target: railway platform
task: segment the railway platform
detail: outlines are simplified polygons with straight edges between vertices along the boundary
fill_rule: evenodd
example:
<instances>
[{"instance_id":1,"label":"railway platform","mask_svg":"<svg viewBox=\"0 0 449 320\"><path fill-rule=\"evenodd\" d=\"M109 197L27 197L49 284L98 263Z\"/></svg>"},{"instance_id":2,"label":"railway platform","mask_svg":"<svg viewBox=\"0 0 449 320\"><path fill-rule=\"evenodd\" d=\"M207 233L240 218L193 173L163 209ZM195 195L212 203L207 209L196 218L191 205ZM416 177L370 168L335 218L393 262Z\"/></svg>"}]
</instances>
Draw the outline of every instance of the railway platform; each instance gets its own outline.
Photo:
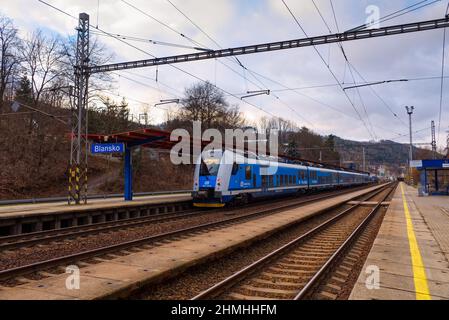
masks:
<instances>
[{"instance_id":1,"label":"railway platform","mask_svg":"<svg viewBox=\"0 0 449 320\"><path fill-rule=\"evenodd\" d=\"M136 197L134 201L130 202L126 202L119 198L101 199L92 199L85 205L73 205L69 206L66 202L54 202L30 204L0 205L0 236L16 235L26 233L70 227L81 225L91 224L143 216L153 214L172 212L179 210L183 210L190 206L191 196L188 192L180 194L166 194Z\"/></svg>"},{"instance_id":2,"label":"railway platform","mask_svg":"<svg viewBox=\"0 0 449 320\"><path fill-rule=\"evenodd\" d=\"M38 280L33 280L11 288L0 287L0 299L78 299L86 300L95 299L106 299L127 297L136 290L149 285L162 282L179 274L188 268L224 256L237 249L248 245L258 240L264 239L275 233L297 223L331 208L339 206L355 199L367 193L381 188L384 186L375 186L366 189L352 192L262 217L237 224L202 233L195 233L185 237L181 237L168 241L163 241L141 248L136 251L128 251L124 250L126 254L109 255L110 259L93 258L97 263L80 265L80 288L73 290L67 287L67 279L72 275L63 273Z\"/></svg>"},{"instance_id":3,"label":"railway platform","mask_svg":"<svg viewBox=\"0 0 449 320\"><path fill-rule=\"evenodd\" d=\"M444 196L438 197L419 197L416 189L401 183L396 191L379 232L356 284L349 299L360 300L433 300L449 299L449 198Z\"/></svg>"}]
</instances>

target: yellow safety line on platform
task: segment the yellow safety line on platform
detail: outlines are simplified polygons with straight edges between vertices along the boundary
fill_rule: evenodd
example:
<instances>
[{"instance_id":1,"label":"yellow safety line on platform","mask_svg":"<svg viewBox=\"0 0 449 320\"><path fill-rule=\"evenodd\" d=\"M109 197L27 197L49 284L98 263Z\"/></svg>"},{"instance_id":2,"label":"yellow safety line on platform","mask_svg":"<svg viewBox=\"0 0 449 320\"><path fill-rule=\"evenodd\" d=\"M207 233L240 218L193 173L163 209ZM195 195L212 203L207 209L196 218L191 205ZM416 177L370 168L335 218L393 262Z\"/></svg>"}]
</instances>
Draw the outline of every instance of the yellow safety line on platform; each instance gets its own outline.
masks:
<instances>
[{"instance_id":1,"label":"yellow safety line on platform","mask_svg":"<svg viewBox=\"0 0 449 320\"><path fill-rule=\"evenodd\" d=\"M416 297L417 300L431 300L431 298L428 286L426 274L422 258L414 230L412 221L403 186L401 182L401 187L403 203L406 220L407 231L410 249L412 263L414 283L415 287Z\"/></svg>"}]
</instances>

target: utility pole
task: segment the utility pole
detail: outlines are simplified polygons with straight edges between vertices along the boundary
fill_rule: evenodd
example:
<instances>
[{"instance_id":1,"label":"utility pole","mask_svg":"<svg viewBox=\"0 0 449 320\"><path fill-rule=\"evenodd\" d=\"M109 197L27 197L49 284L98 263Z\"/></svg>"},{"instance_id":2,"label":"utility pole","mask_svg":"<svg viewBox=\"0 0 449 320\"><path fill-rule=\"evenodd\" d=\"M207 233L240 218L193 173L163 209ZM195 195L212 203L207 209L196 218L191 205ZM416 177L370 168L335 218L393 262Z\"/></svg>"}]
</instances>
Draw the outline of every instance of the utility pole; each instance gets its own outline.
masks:
<instances>
[{"instance_id":1,"label":"utility pole","mask_svg":"<svg viewBox=\"0 0 449 320\"><path fill-rule=\"evenodd\" d=\"M69 173L68 202L70 204L74 203L79 205L83 200L87 204L87 164L88 150L87 133L88 135L87 116L88 84L89 74L87 70L89 66L89 15L85 13L80 13L79 19L76 54L75 79L74 104L72 108L72 113L71 124L72 128L71 137L71 148Z\"/></svg>"},{"instance_id":2,"label":"utility pole","mask_svg":"<svg viewBox=\"0 0 449 320\"><path fill-rule=\"evenodd\" d=\"M431 126L432 144L431 142L432 147L433 159L436 159L437 157L437 148L436 137L435 122L433 121L431 122Z\"/></svg>"},{"instance_id":3,"label":"utility pole","mask_svg":"<svg viewBox=\"0 0 449 320\"><path fill-rule=\"evenodd\" d=\"M363 166L363 171L366 172L366 162L365 151L365 147L363 147L362 150Z\"/></svg>"},{"instance_id":4,"label":"utility pole","mask_svg":"<svg viewBox=\"0 0 449 320\"><path fill-rule=\"evenodd\" d=\"M446 132L448 132L447 141L447 149L446 147L447 152L446 156L449 160L449 131Z\"/></svg>"},{"instance_id":5,"label":"utility pole","mask_svg":"<svg viewBox=\"0 0 449 320\"><path fill-rule=\"evenodd\" d=\"M409 178L412 184L413 184L412 170L411 166L411 162L413 159L413 149L412 130L412 117L414 110L414 106L411 106L409 109L409 106L406 106L406 109L409 116L409 122L410 140L409 161Z\"/></svg>"}]
</instances>

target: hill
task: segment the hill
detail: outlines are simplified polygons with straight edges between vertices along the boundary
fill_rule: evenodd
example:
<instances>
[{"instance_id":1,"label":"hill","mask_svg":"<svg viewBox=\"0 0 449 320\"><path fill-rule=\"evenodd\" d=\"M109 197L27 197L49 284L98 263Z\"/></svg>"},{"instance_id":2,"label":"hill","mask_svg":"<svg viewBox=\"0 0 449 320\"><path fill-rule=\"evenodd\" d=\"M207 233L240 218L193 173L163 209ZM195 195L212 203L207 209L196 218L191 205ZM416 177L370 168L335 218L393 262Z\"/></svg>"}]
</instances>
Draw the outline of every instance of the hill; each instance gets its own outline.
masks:
<instances>
[{"instance_id":1,"label":"hill","mask_svg":"<svg viewBox=\"0 0 449 320\"><path fill-rule=\"evenodd\" d=\"M355 166L358 169L363 169L363 152L365 152L365 161L367 171L381 175L385 172L386 176L389 173L394 176L398 176L405 172L409 157L409 145L387 140L383 140L378 142L360 142L336 138L336 148L341 156L342 165L343 164L347 166L351 164ZM427 149L413 147L414 159L429 159L433 157L432 151Z\"/></svg>"}]
</instances>

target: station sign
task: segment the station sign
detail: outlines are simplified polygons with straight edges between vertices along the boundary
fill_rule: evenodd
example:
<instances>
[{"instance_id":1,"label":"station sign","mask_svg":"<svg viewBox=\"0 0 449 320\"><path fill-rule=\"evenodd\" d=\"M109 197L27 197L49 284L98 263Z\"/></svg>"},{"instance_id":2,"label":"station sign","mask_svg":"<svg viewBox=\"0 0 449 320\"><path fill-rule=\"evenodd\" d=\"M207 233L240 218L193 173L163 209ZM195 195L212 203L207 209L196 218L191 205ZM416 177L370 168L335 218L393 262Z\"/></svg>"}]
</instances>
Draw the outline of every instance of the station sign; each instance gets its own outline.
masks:
<instances>
[{"instance_id":1,"label":"station sign","mask_svg":"<svg viewBox=\"0 0 449 320\"><path fill-rule=\"evenodd\" d=\"M101 154L120 153L124 153L125 151L125 147L124 143L109 143L107 144L92 144L91 147L91 153L94 154Z\"/></svg>"},{"instance_id":2,"label":"station sign","mask_svg":"<svg viewBox=\"0 0 449 320\"><path fill-rule=\"evenodd\" d=\"M422 160L414 160L410 161L410 167L413 168L418 168L423 167L423 163Z\"/></svg>"}]
</instances>

